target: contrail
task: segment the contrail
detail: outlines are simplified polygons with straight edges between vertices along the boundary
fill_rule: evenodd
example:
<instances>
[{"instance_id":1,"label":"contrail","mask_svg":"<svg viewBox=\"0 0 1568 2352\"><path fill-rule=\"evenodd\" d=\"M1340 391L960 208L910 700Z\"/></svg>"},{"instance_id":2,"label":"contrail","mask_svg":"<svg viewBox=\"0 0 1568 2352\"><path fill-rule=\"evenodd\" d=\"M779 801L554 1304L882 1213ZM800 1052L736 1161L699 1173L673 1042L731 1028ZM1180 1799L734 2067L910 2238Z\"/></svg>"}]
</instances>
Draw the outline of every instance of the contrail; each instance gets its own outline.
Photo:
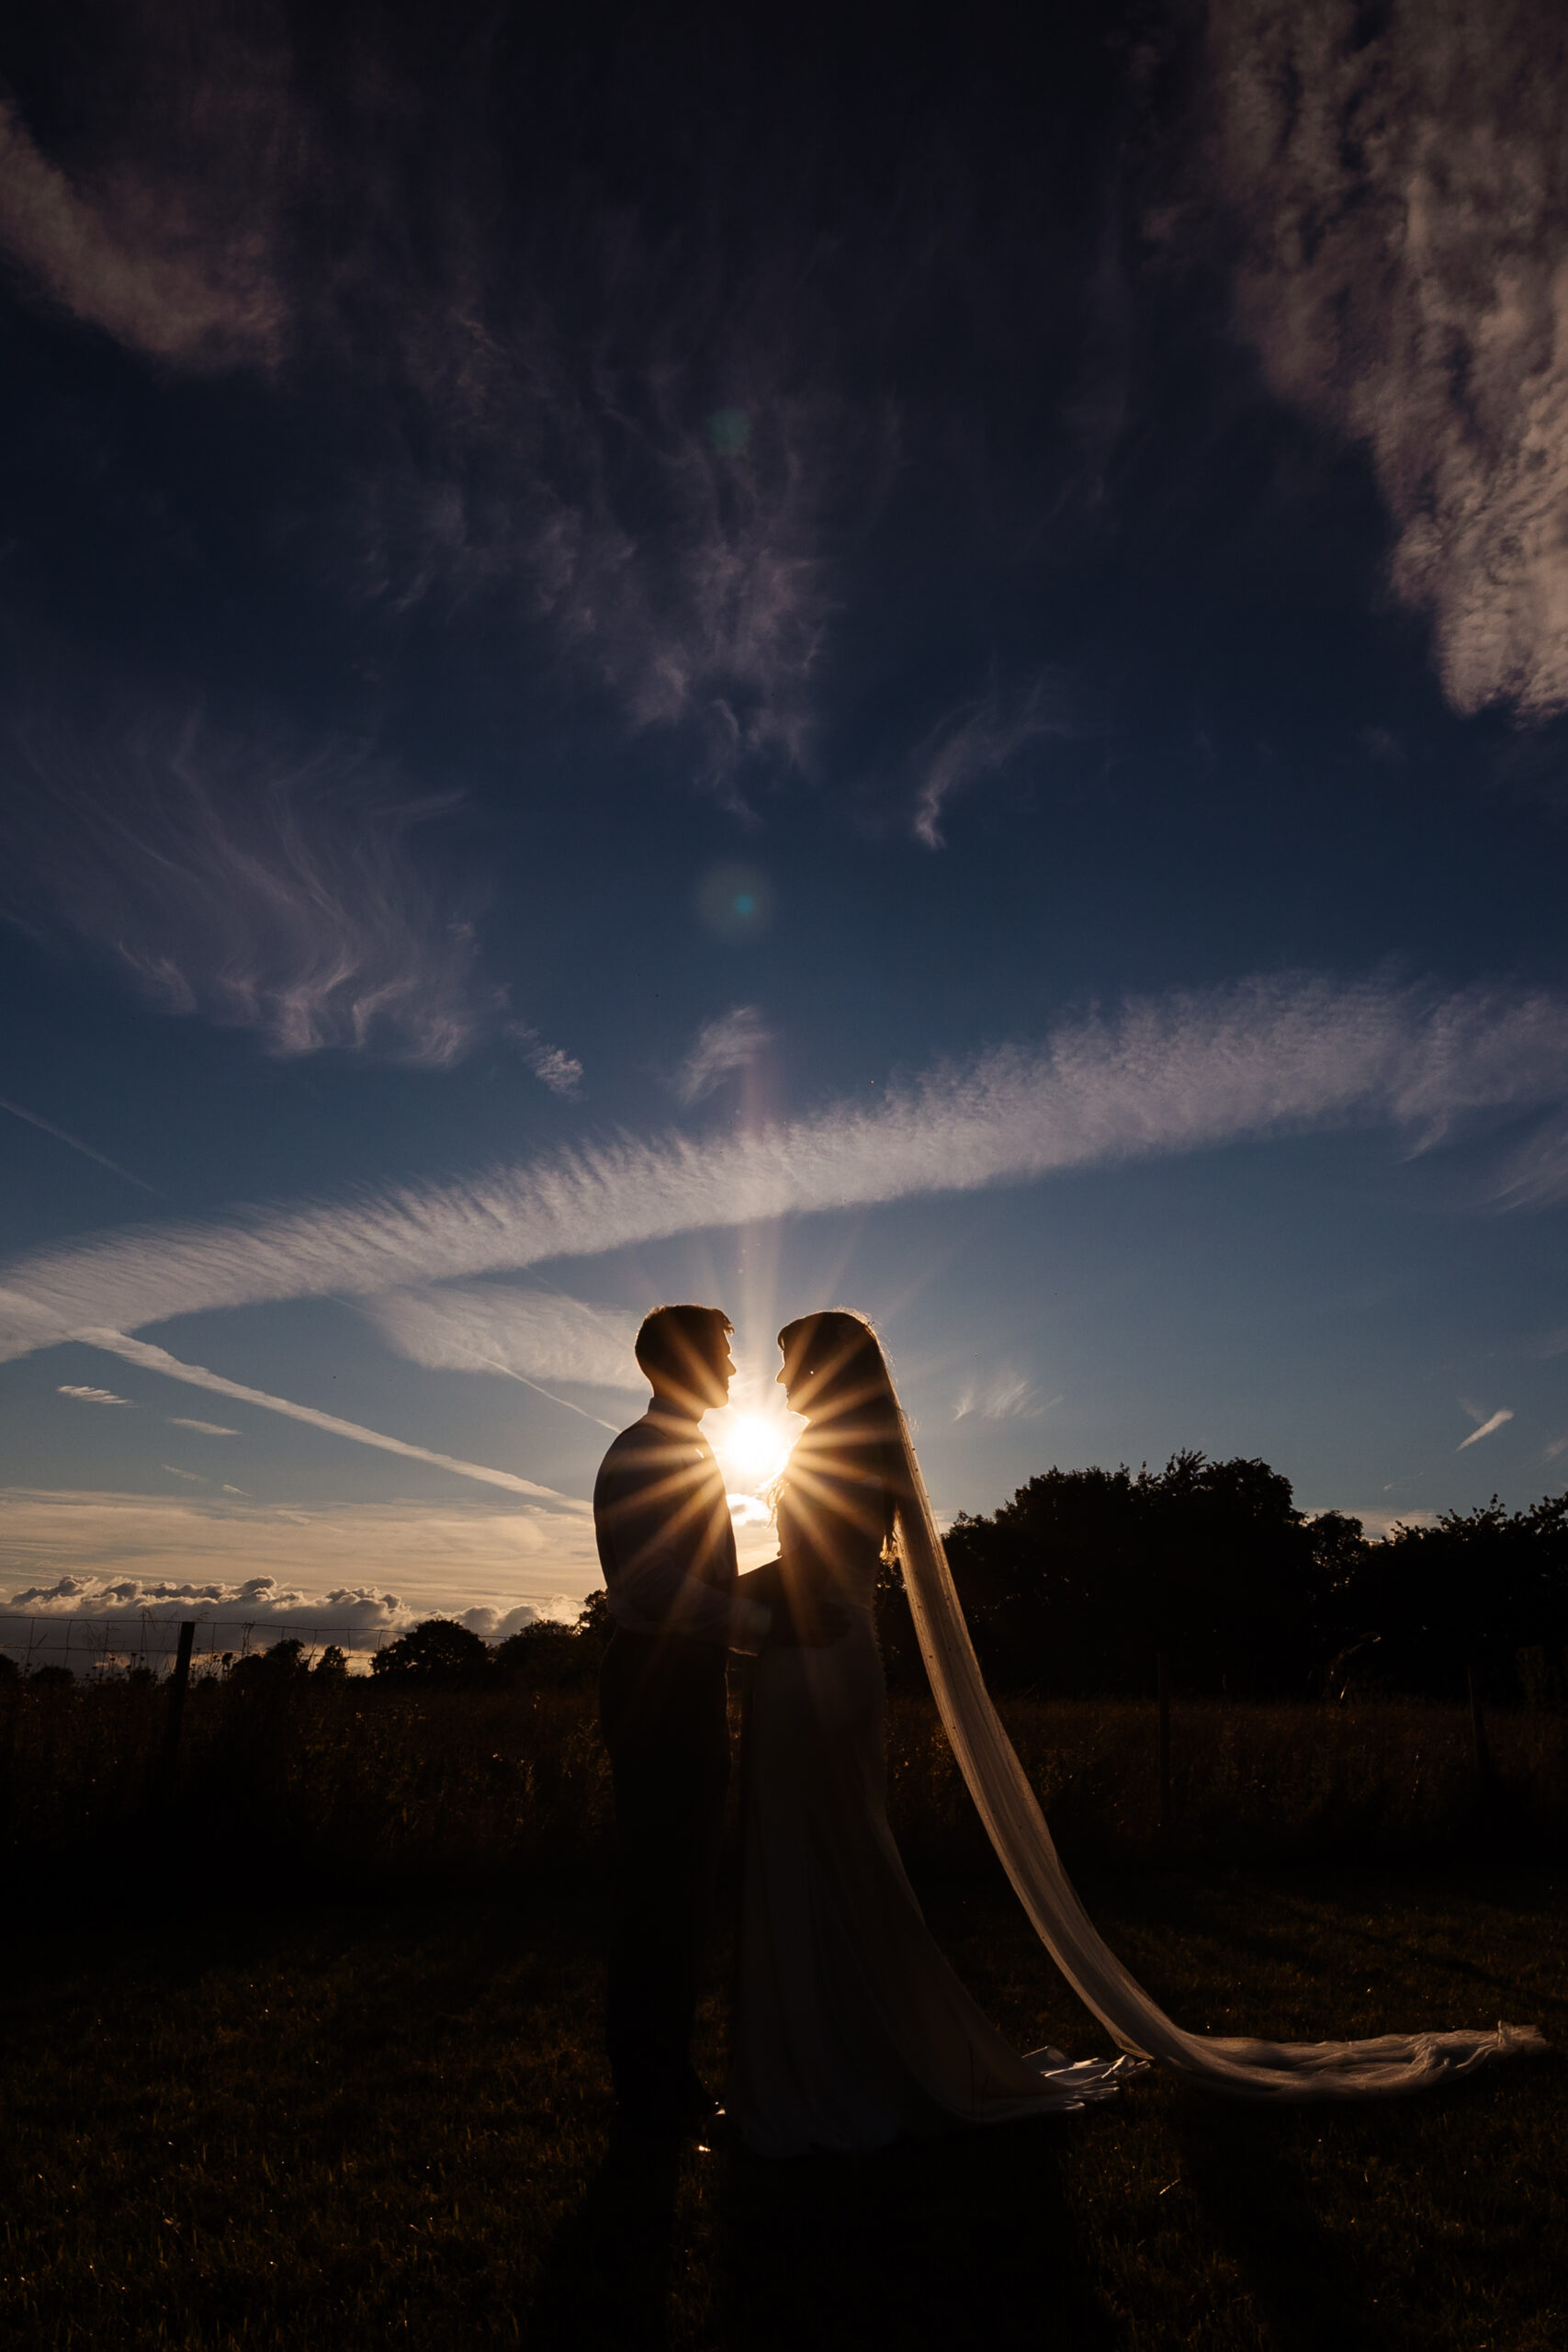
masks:
<instances>
[{"instance_id":1,"label":"contrail","mask_svg":"<svg viewBox=\"0 0 1568 2352\"><path fill-rule=\"evenodd\" d=\"M1513 1408L1500 1408L1485 1420L1461 1442L1456 1451L1463 1451L1492 1433L1514 1417Z\"/></svg>"},{"instance_id":2,"label":"contrail","mask_svg":"<svg viewBox=\"0 0 1568 2352\"><path fill-rule=\"evenodd\" d=\"M160 1190L49 1121L1 1096L0 1109L44 1132L155 1197L166 1197Z\"/></svg>"},{"instance_id":3,"label":"contrail","mask_svg":"<svg viewBox=\"0 0 1568 2352\"><path fill-rule=\"evenodd\" d=\"M589 1413L586 1409L549 1391L496 1359L485 1359L488 1367L515 1380L548 1400L571 1410L614 1434L618 1433L616 1424Z\"/></svg>"},{"instance_id":4,"label":"contrail","mask_svg":"<svg viewBox=\"0 0 1568 2352\"><path fill-rule=\"evenodd\" d=\"M185 1363L158 1347L114 1330L96 1329L78 1331L72 1336L83 1343L107 1351L126 1361L198 1387L247 1403L367 1445L432 1464L469 1478L512 1490L572 1512L587 1512L589 1504L510 1473L458 1459L373 1430L365 1427L230 1380L204 1367Z\"/></svg>"}]
</instances>

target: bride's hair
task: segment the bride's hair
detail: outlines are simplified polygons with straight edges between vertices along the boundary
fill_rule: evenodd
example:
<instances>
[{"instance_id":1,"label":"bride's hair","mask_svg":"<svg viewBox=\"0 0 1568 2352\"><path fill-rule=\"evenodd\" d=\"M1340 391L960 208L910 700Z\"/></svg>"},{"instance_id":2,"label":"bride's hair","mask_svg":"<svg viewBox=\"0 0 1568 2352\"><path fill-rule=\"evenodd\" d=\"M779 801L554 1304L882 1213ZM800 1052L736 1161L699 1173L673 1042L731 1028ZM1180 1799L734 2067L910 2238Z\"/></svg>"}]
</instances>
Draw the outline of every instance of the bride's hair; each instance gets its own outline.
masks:
<instances>
[{"instance_id":1,"label":"bride's hair","mask_svg":"<svg viewBox=\"0 0 1568 2352\"><path fill-rule=\"evenodd\" d=\"M829 1309L806 1316L783 1328L778 1336L795 1409L806 1411L812 1424L809 1453L830 1453L838 1476L882 1489L885 1544L892 1544L895 1518L906 1500L905 1444L901 1412L879 1337L869 1320L846 1309Z\"/></svg>"}]
</instances>

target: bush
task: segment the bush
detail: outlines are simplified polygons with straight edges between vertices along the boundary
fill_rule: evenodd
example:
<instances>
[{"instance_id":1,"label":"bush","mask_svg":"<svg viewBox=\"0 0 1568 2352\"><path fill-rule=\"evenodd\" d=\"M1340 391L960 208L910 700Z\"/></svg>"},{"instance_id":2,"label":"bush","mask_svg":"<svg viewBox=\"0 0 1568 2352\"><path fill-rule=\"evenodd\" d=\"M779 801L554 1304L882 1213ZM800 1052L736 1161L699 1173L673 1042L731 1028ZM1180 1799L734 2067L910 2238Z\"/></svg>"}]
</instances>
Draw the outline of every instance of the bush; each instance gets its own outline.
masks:
<instances>
[{"instance_id":1,"label":"bush","mask_svg":"<svg viewBox=\"0 0 1568 2352\"><path fill-rule=\"evenodd\" d=\"M372 1673L378 1678L413 1680L434 1685L474 1684L487 1678L491 1663L490 1649L481 1637L454 1620L433 1619L423 1622L377 1653L372 1661Z\"/></svg>"},{"instance_id":2,"label":"bush","mask_svg":"<svg viewBox=\"0 0 1568 2352\"><path fill-rule=\"evenodd\" d=\"M308 1671L302 1640L291 1637L239 1658L231 1669L231 1679L242 1689L276 1688Z\"/></svg>"}]
</instances>

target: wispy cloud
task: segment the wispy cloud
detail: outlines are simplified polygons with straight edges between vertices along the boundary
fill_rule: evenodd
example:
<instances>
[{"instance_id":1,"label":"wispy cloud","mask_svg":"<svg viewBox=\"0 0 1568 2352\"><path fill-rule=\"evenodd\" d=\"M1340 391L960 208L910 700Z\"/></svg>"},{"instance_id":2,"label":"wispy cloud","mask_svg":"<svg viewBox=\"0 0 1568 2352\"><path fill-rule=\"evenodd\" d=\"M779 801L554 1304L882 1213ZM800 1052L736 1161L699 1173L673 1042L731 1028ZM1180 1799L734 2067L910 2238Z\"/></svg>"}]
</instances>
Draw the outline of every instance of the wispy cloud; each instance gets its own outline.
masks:
<instances>
[{"instance_id":1,"label":"wispy cloud","mask_svg":"<svg viewBox=\"0 0 1568 2352\"><path fill-rule=\"evenodd\" d=\"M1568 1125L1558 1118L1548 1121L1507 1159L1494 1187L1494 1198L1499 1208L1544 1207L1568 1197Z\"/></svg>"},{"instance_id":2,"label":"wispy cloud","mask_svg":"<svg viewBox=\"0 0 1568 2352\"><path fill-rule=\"evenodd\" d=\"M0 95L0 247L39 292L78 319L156 361L201 371L239 362L265 365L278 355L285 307L273 264L280 190L276 174L244 172L276 138L279 89L264 53L252 48L237 74L211 78L176 128L177 89L152 77L128 112L141 135L133 148L77 157L71 175L42 153L12 103ZM156 31L151 12L134 11L144 35Z\"/></svg>"},{"instance_id":3,"label":"wispy cloud","mask_svg":"<svg viewBox=\"0 0 1568 2352\"><path fill-rule=\"evenodd\" d=\"M333 1047L378 1051L417 1065L448 1067L481 1038L512 1035L536 1075L558 1091L574 1087L581 1067L512 1017L503 996L479 975L476 896L439 881L427 846L431 828L456 808L456 796L414 800L380 763L341 744L309 752L221 734L197 718L142 713L87 738L74 726L36 717L17 729L14 755L22 779L8 824L8 910L22 926L37 930L44 907L165 1011L258 1031L281 1057Z\"/></svg>"},{"instance_id":4,"label":"wispy cloud","mask_svg":"<svg viewBox=\"0 0 1568 2352\"><path fill-rule=\"evenodd\" d=\"M1063 1401L1060 1396L1041 1399L1031 1376L1002 1371L983 1381L972 1382L962 1390L953 1407L953 1419L975 1418L989 1420L1040 1419L1051 1407Z\"/></svg>"},{"instance_id":5,"label":"wispy cloud","mask_svg":"<svg viewBox=\"0 0 1568 2352\"><path fill-rule=\"evenodd\" d=\"M86 1385L61 1384L57 1393L77 1400L101 1405L134 1409L130 1400L106 1389Z\"/></svg>"},{"instance_id":6,"label":"wispy cloud","mask_svg":"<svg viewBox=\"0 0 1568 2352\"><path fill-rule=\"evenodd\" d=\"M0 1096L0 1109L42 1131L148 1193L157 1194L158 1189L108 1158L39 1115Z\"/></svg>"},{"instance_id":7,"label":"wispy cloud","mask_svg":"<svg viewBox=\"0 0 1568 2352\"><path fill-rule=\"evenodd\" d=\"M1216 130L1213 156L1242 243L1237 306L1276 390L1368 447L1398 533L1392 574L1399 596L1432 615L1439 666L1450 702L1466 713L1497 701L1537 718L1568 707L1568 352L1562 226L1568 183L1562 124L1567 84L1562 49L1529 0L1500 0L1482 10L1459 0L1401 0L1371 18L1348 0L1220 0L1209 12Z\"/></svg>"},{"instance_id":8,"label":"wispy cloud","mask_svg":"<svg viewBox=\"0 0 1568 2352\"><path fill-rule=\"evenodd\" d=\"M503 592L551 631L576 680L607 687L633 729L682 729L699 780L736 801L747 763L800 763L814 730L816 667L841 585L841 553L880 500L897 462L897 428L888 404L846 398L819 362L837 336L818 309L822 239L781 196L767 246L726 258L734 194L717 166L680 236L592 184L592 166L575 152L557 197L515 209L514 112L497 108L487 38L457 43L441 66L387 24L344 40L336 59L297 56L279 19L211 22L195 43L140 8L92 60L75 59L78 110L100 130L50 158L11 107L0 124L0 242L37 292L169 369L301 369L344 428L338 510L321 518L340 587L398 609ZM309 215L308 261L291 229Z\"/></svg>"},{"instance_id":9,"label":"wispy cloud","mask_svg":"<svg viewBox=\"0 0 1568 2352\"><path fill-rule=\"evenodd\" d=\"M639 1318L627 1311L589 1306L565 1295L488 1283L446 1285L389 1293L366 1302L366 1311L388 1342L404 1357L434 1368L472 1371L502 1370L533 1378L634 1390L645 1385L632 1351Z\"/></svg>"},{"instance_id":10,"label":"wispy cloud","mask_svg":"<svg viewBox=\"0 0 1568 2352\"><path fill-rule=\"evenodd\" d=\"M582 1065L580 1060L540 1038L536 1032L523 1024L511 1024L512 1034L521 1047L525 1060L535 1076L553 1092L570 1098L579 1092L583 1074Z\"/></svg>"},{"instance_id":11,"label":"wispy cloud","mask_svg":"<svg viewBox=\"0 0 1568 2352\"><path fill-rule=\"evenodd\" d=\"M1479 1426L1461 1441L1456 1451L1462 1451L1492 1434L1514 1418L1514 1408L1499 1408L1483 1419L1468 1406L1463 1408L1479 1420Z\"/></svg>"},{"instance_id":12,"label":"wispy cloud","mask_svg":"<svg viewBox=\"0 0 1568 2352\"><path fill-rule=\"evenodd\" d=\"M167 1419L170 1425L211 1437L234 1437L240 1433L233 1429L223 1425L218 1425L200 1419L170 1415Z\"/></svg>"},{"instance_id":13,"label":"wispy cloud","mask_svg":"<svg viewBox=\"0 0 1568 2352\"><path fill-rule=\"evenodd\" d=\"M564 1511L585 1511L588 1505L549 1487L506 1472L430 1450L266 1392L257 1390L177 1358L163 1349L99 1327L78 1334L85 1344L98 1347L143 1368L320 1429L328 1434L441 1468L464 1477L549 1502Z\"/></svg>"},{"instance_id":14,"label":"wispy cloud","mask_svg":"<svg viewBox=\"0 0 1568 2352\"><path fill-rule=\"evenodd\" d=\"M1027 745L1046 738L1076 738L1085 730L1072 712L1066 682L1059 673L1043 672L1023 691L1009 695L994 683L982 697L943 718L917 756L920 775L913 821L916 835L933 850L945 845L940 823L948 800L984 777L1003 772Z\"/></svg>"},{"instance_id":15,"label":"wispy cloud","mask_svg":"<svg viewBox=\"0 0 1568 2352\"><path fill-rule=\"evenodd\" d=\"M707 1097L732 1073L749 1067L772 1041L773 1035L759 1009L753 1006L740 1006L701 1027L676 1076L673 1089L682 1102L689 1105Z\"/></svg>"},{"instance_id":16,"label":"wispy cloud","mask_svg":"<svg viewBox=\"0 0 1568 2352\"><path fill-rule=\"evenodd\" d=\"M1428 1148L1470 1119L1568 1102L1568 1004L1552 994L1471 989L1450 996L1374 981L1351 987L1296 977L1129 1003L1117 1014L1065 1023L1038 1049L1009 1048L898 1089L874 1109L859 1101L776 1125L699 1139L680 1134L554 1157L470 1182L393 1190L378 1196L134 1230L29 1253L0 1270L0 1358L113 1327L119 1332L209 1308L336 1293L358 1298L603 1251L676 1234L1042 1179L1051 1173L1221 1147L1238 1140L1358 1125L1393 1126L1412 1148ZM97 1342L149 1363L114 1334ZM202 1374L220 1394L254 1395Z\"/></svg>"},{"instance_id":17,"label":"wispy cloud","mask_svg":"<svg viewBox=\"0 0 1568 2352\"><path fill-rule=\"evenodd\" d=\"M166 1475L171 1475L193 1484L206 1484L210 1483L198 1475L175 1465L163 1464L161 1467Z\"/></svg>"}]
</instances>

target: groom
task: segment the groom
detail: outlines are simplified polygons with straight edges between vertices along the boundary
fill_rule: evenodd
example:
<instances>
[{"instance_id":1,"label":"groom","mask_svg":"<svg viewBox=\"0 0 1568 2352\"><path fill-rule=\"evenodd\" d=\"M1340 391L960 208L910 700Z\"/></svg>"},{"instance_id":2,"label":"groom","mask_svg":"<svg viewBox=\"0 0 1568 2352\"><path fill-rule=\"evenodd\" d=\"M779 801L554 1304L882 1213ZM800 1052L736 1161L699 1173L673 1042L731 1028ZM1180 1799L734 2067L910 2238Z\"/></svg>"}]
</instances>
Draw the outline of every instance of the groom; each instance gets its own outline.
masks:
<instances>
[{"instance_id":1,"label":"groom","mask_svg":"<svg viewBox=\"0 0 1568 2352\"><path fill-rule=\"evenodd\" d=\"M722 1474L698 1423L705 1411L725 1406L734 1371L728 1318L717 1308L681 1304L657 1308L640 1326L635 1355L654 1393L646 1415L614 1441L600 1469L593 1498L596 1537L615 1627L601 1674L601 1726L613 1768L618 1858L615 1911L609 1954L605 2030L621 2129L637 2136L671 2140L711 2119L716 2109L690 2061L701 1955L715 1877L729 1761L725 1666L730 1646L755 1652L771 1627L768 1606L739 1595L734 1536Z\"/></svg>"},{"instance_id":2,"label":"groom","mask_svg":"<svg viewBox=\"0 0 1568 2352\"><path fill-rule=\"evenodd\" d=\"M717 2111L690 2058L703 1946L713 1892L729 1764L726 1665L729 1649L755 1654L764 1644L831 1641L843 1630L830 1608L811 1623L797 1623L784 1609L739 1589L734 1536L722 1473L698 1424L703 1413L725 1406L736 1367L729 1353L730 1321L718 1308L680 1304L655 1309L640 1326L635 1355L654 1393L646 1415L614 1440L599 1472L593 1500L596 1537L615 1629L602 1668L600 1724L612 1765L617 1834L617 1887L608 1964L606 2034L621 2131L636 2138L671 2141L711 2121Z\"/></svg>"}]
</instances>

